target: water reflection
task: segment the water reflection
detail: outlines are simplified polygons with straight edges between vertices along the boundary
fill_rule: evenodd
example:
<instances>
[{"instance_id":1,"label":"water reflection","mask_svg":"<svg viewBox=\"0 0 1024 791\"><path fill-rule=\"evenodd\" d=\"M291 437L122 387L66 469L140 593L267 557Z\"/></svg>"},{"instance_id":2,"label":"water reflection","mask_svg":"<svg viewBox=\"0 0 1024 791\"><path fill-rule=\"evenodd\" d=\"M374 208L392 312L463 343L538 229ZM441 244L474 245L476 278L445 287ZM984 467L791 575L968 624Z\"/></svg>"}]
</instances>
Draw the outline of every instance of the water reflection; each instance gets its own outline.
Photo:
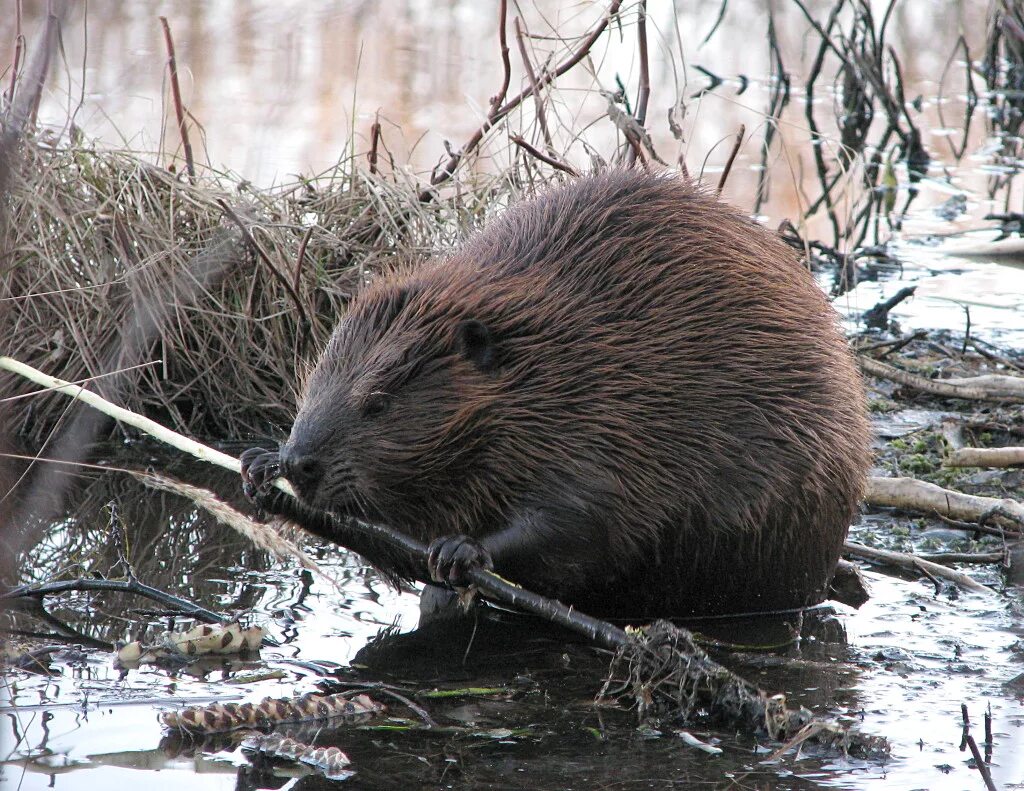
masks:
<instances>
[{"instance_id":1,"label":"water reflection","mask_svg":"<svg viewBox=\"0 0 1024 791\"><path fill-rule=\"evenodd\" d=\"M967 702L976 718L990 701L997 722L997 777L1013 778L1012 733L1024 723L1024 708L1000 687L1021 670L1013 650L1022 637L1004 604L995 598L936 596L928 580L908 582L872 575L873 599L861 610L818 611L816 622L804 621L801 641L793 640L798 623L694 624L706 636L745 648L716 652L716 656L744 676L799 703L864 721L865 728L892 738L897 752L887 765L805 757L780 769L753 761L754 742L698 731L698 737L721 738L726 754L714 761L680 746L669 722L657 740L636 730L631 713L592 707L591 701L607 671L608 656L543 622L503 613L417 629L416 596L395 593L352 556L325 548L319 559L339 581L341 589L255 550L200 514L188 500L153 492L114 470L102 475L91 474L26 571L27 578L44 579L59 573L116 573L124 554L144 581L229 611L248 609L281 645L263 649L259 662L213 660L186 671L150 666L119 672L106 652L66 648L54 658L59 677L12 674L0 689L7 715L0 738L20 761L3 769L18 772L23 788L92 788L125 781L142 768L152 788L200 787L229 788L254 770L232 742L211 756L166 739L155 718L155 708L216 700L255 700L307 690L321 677L304 662L339 668L340 681L386 681L406 691L442 686L494 687L500 692L426 703L433 717L479 734L343 731L330 737L354 759L362 788L394 788L450 779L466 789L523 771L535 788L591 788L610 772L631 781L715 782L734 771L775 787L812 788L819 784L860 789L884 778L887 787L963 788L973 776L959 751L959 703ZM147 621L166 626L149 603L98 596L46 600L54 616L86 635L112 641ZM281 680L245 680L244 675L255 668L284 670ZM141 458L165 466L148 447L140 456L117 458L116 467L138 465ZM15 627L53 631L51 625L18 614ZM123 523L125 540L110 532L110 505ZM204 481L228 494L234 479ZM416 718L394 701L387 701L395 716ZM176 475L202 477L204 472L179 468ZM935 768L943 763L953 767L948 775Z\"/></svg>"},{"instance_id":2,"label":"water reflection","mask_svg":"<svg viewBox=\"0 0 1024 791\"><path fill-rule=\"evenodd\" d=\"M433 167L444 157L446 140L456 150L480 124L501 78L496 5L468 0L387 0L224 3L143 1L129 3L95 2L78 7L63 41L67 57L53 76L41 117L62 129L70 113L87 136L145 151L179 149L164 73L165 52L157 16L166 15L174 33L185 102L199 129L205 158L213 167L230 169L261 185L289 179L289 174L322 171L350 149L366 151L370 126L378 110L384 120L383 139L399 168L409 161L418 172ZM792 77L792 100L779 122L778 143L768 162L775 178L764 212L775 220L796 217L813 196L813 163L800 91L818 43L796 4L738 0L728 3L719 28L705 45L699 42L714 26L720 5L660 1L649 3L652 90L648 125L661 158L673 165L682 158L692 173L721 171L741 122L751 132L727 186L727 195L742 208L752 208L770 90L770 55L764 33L772 10L783 64ZM900 55L908 101L919 99L918 124L927 131L926 147L946 165L954 165L949 144L961 145L965 85L962 68L950 69L940 98L939 81L961 30L972 54L983 46L986 5L982 0L919 0L895 5L886 39ZM634 100L638 76L634 10L628 5L618 25L595 48L590 63L563 76L549 119L561 150L578 136L569 156L578 167L589 168L591 152L608 158L617 134L599 90L615 91L620 83ZM533 38L526 41L533 66L560 60L603 13L607 3L566 4L557 0L535 0L512 6ZM823 74L817 96L819 124L834 148L832 76ZM8 14L0 20L0 63L11 62L15 19ZM984 176L962 171L956 189L982 195ZM24 31L38 27L43 0L24 2ZM511 128L536 130L529 101L509 121ZM681 140L673 136L666 118L669 108L683 106ZM512 41L512 89L524 85L524 67ZM489 153L500 161L509 154L506 135L499 131ZM967 153L980 149L985 132L980 122L973 125ZM823 21L833 4L820 0L806 3L812 15ZM725 80L721 88L695 98L710 82L697 65Z\"/></svg>"}]
</instances>

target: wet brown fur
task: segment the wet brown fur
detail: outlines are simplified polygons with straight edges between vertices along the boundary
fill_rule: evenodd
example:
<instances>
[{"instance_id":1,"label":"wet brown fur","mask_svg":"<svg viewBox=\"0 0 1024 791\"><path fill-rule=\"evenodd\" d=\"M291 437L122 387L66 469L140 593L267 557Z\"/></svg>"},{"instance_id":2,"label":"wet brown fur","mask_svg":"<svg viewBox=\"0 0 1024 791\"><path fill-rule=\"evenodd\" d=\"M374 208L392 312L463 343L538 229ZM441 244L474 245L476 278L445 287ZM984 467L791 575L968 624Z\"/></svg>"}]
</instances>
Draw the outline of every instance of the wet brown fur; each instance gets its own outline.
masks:
<instances>
[{"instance_id":1,"label":"wet brown fur","mask_svg":"<svg viewBox=\"0 0 1024 791\"><path fill-rule=\"evenodd\" d=\"M453 254L374 282L354 301L312 375L291 437L323 462L324 479L302 499L321 509L364 514L428 541L449 533L485 537L512 526L515 539L495 549L496 570L525 586L598 614L677 615L779 609L821 601L861 494L870 455L862 384L826 298L788 248L760 226L679 178L615 171L573 181L508 210ZM541 534L544 551L517 550ZM483 342L465 327L487 329Z\"/></svg>"}]
</instances>

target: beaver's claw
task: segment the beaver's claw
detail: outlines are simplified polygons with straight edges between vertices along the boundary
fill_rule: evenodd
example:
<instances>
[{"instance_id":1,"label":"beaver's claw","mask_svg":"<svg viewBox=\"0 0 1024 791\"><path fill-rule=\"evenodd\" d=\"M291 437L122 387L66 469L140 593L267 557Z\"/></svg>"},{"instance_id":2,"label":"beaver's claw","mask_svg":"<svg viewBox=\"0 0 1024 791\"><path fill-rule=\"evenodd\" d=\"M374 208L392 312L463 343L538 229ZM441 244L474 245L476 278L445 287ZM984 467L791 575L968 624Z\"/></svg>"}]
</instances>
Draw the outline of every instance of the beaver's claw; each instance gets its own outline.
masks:
<instances>
[{"instance_id":1,"label":"beaver's claw","mask_svg":"<svg viewBox=\"0 0 1024 791\"><path fill-rule=\"evenodd\" d=\"M428 548L428 570L432 579L440 583L445 583L453 587L467 587L470 583L466 576L470 570L480 568L488 570L493 569L493 561L489 551L473 538L464 535L442 537L434 540Z\"/></svg>"},{"instance_id":2,"label":"beaver's claw","mask_svg":"<svg viewBox=\"0 0 1024 791\"><path fill-rule=\"evenodd\" d=\"M279 453L275 451L268 451L262 448L249 448L240 455L241 467L241 475L243 483L243 492L247 498L259 506L262 502L269 493L273 483L280 475L280 466Z\"/></svg>"}]
</instances>

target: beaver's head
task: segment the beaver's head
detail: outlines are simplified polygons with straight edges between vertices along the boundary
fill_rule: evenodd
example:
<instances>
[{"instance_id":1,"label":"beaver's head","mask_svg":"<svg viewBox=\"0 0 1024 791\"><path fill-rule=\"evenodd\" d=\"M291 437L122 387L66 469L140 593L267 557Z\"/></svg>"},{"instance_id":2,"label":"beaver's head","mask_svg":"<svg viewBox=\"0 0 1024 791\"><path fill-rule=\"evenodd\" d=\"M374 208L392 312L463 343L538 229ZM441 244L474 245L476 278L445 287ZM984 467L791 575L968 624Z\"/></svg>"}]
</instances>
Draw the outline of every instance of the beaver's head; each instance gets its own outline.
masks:
<instances>
[{"instance_id":1,"label":"beaver's head","mask_svg":"<svg viewBox=\"0 0 1024 791\"><path fill-rule=\"evenodd\" d=\"M358 513L399 526L430 519L434 508L451 508L451 504L438 502L443 493L464 485L462 507L472 498L471 490L481 486L475 459L489 442L491 408L501 392L500 347L486 316L481 316L479 306L435 282L395 276L375 283L350 306L349 312L335 330L309 381L288 441L281 450L282 471L305 502L316 509Z\"/></svg>"}]
</instances>

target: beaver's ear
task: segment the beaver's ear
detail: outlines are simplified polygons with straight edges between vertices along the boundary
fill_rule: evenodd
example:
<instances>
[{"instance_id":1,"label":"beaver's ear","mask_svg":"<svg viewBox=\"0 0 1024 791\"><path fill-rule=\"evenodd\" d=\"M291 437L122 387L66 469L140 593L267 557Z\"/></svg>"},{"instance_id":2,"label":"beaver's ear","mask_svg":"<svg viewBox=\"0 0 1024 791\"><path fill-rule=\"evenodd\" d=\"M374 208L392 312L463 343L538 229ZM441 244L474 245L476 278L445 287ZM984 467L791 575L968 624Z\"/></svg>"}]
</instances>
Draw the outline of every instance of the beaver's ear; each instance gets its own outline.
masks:
<instances>
[{"instance_id":1,"label":"beaver's ear","mask_svg":"<svg viewBox=\"0 0 1024 791\"><path fill-rule=\"evenodd\" d=\"M457 330L457 340L459 352L482 371L490 371L494 369L497 355L493 337L488 327L483 323L477 320L466 320L459 323Z\"/></svg>"}]
</instances>

